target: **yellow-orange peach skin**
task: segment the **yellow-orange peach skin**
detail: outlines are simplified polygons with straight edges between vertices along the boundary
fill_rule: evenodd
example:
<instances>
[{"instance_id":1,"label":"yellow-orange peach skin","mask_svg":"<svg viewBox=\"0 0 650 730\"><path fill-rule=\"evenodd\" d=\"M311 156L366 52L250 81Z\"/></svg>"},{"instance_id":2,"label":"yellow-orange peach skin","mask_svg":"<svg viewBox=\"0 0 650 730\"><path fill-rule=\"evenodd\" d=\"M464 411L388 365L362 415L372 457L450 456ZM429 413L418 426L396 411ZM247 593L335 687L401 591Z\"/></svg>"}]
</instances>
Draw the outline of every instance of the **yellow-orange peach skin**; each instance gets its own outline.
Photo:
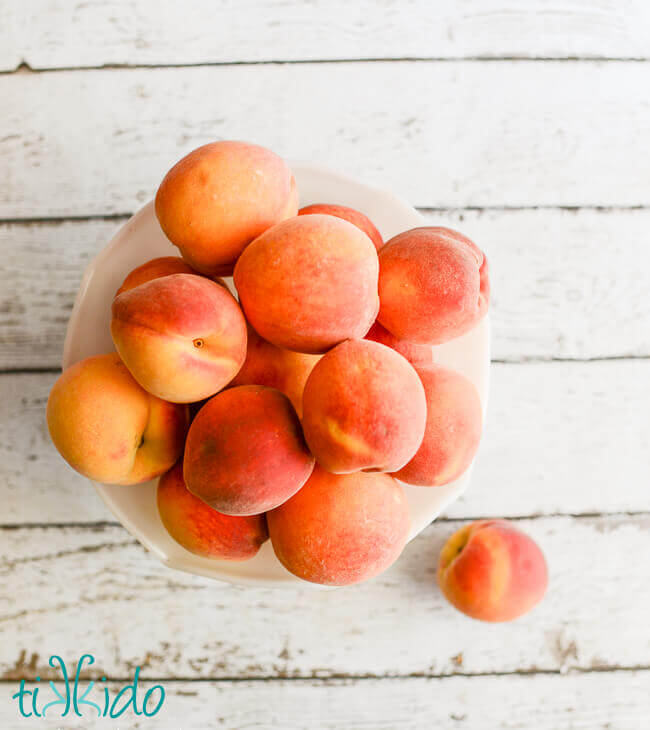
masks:
<instances>
[{"instance_id":1,"label":"yellow-orange peach skin","mask_svg":"<svg viewBox=\"0 0 650 730\"><path fill-rule=\"evenodd\" d=\"M250 559L256 555L260 547L268 538L265 515L243 516L234 516L221 514L190 493L184 482L182 472L182 463L180 462L160 478L157 490L157 505L162 522L172 538L190 552L207 558L238 561Z\"/></svg>"},{"instance_id":2,"label":"yellow-orange peach skin","mask_svg":"<svg viewBox=\"0 0 650 730\"><path fill-rule=\"evenodd\" d=\"M302 415L302 396L307 378L320 356L296 352L277 347L261 338L253 329L249 327L246 359L242 368L231 382L232 386L253 384L276 388L289 397L299 417Z\"/></svg>"},{"instance_id":3,"label":"yellow-orange peach skin","mask_svg":"<svg viewBox=\"0 0 650 730\"><path fill-rule=\"evenodd\" d=\"M181 454L188 425L188 406L167 403L149 394L135 381L116 353L89 357L67 368L58 379L51 390L47 406L47 423L53 443L66 461L76 470L88 478L99 482L128 485L143 482L156 477L168 470Z\"/></svg>"},{"instance_id":4,"label":"yellow-orange peach skin","mask_svg":"<svg viewBox=\"0 0 650 730\"><path fill-rule=\"evenodd\" d=\"M383 240L381 235L376 227L366 215L355 209L345 206L333 204L314 204L305 207L299 210L298 215L327 214L346 220L356 226L365 233L371 240L378 251L383 245Z\"/></svg>"},{"instance_id":5,"label":"yellow-orange peach skin","mask_svg":"<svg viewBox=\"0 0 650 730\"><path fill-rule=\"evenodd\" d=\"M489 299L488 263L482 251L471 241L460 233L447 228L423 227L401 233L388 241L379 252L380 266L379 284L380 306L378 321L397 338L420 344L439 344L460 336L474 327L487 311Z\"/></svg>"},{"instance_id":6,"label":"yellow-orange peach skin","mask_svg":"<svg viewBox=\"0 0 650 730\"><path fill-rule=\"evenodd\" d=\"M213 395L229 383L244 363L246 352L246 325L242 312L232 295L221 286L205 277L186 274L175 274L152 280L120 294L112 303L111 332L116 349L135 378L148 392L173 402L194 402Z\"/></svg>"},{"instance_id":7,"label":"yellow-orange peach skin","mask_svg":"<svg viewBox=\"0 0 650 730\"><path fill-rule=\"evenodd\" d=\"M225 514L238 515L258 514L278 506L294 494L306 481L314 468L314 459L307 449L297 415L288 398L278 390L261 386L251 385L228 389L208 401L193 420L187 437L184 461L184 479L189 490L212 507Z\"/></svg>"},{"instance_id":8,"label":"yellow-orange peach skin","mask_svg":"<svg viewBox=\"0 0 650 730\"><path fill-rule=\"evenodd\" d=\"M442 486L459 477L469 466L479 446L482 426L482 408L478 393L472 382L458 373L446 368L432 364L427 366L417 366L416 370L424 386L427 405L427 420L423 441L414 457L393 476L409 484L420 486Z\"/></svg>"},{"instance_id":9,"label":"yellow-orange peach skin","mask_svg":"<svg viewBox=\"0 0 650 730\"><path fill-rule=\"evenodd\" d=\"M459 610L472 618L492 622L510 621L530 611L544 596L548 582L548 572L544 556L538 545L527 535L504 520L484 520L471 523L455 533L446 543L440 556L438 571L438 582L445 597Z\"/></svg>"},{"instance_id":10,"label":"yellow-orange peach skin","mask_svg":"<svg viewBox=\"0 0 650 730\"><path fill-rule=\"evenodd\" d=\"M249 243L271 226L297 214L298 206L298 194L294 178L287 164L277 155L264 147L239 141L222 141L208 144L198 148L179 161L166 175L158 190L155 201L155 211L162 229L171 242L178 247L186 261L196 270L210 276L230 274L239 256Z\"/></svg>"},{"instance_id":11,"label":"yellow-orange peach skin","mask_svg":"<svg viewBox=\"0 0 650 730\"><path fill-rule=\"evenodd\" d=\"M335 473L350 473L358 470L396 472L413 458L423 439L426 419L426 400L423 386L413 366L400 354L381 344L365 340L348 340L325 354L315 366L307 381L303 395L303 425L306 441L319 464L328 471Z\"/></svg>"},{"instance_id":12,"label":"yellow-orange peach skin","mask_svg":"<svg viewBox=\"0 0 650 730\"><path fill-rule=\"evenodd\" d=\"M292 218L268 230L248 246L236 264L234 279L241 303L248 320L260 336L279 347L306 353L322 353L345 339L365 336L376 316L379 304L377 291L378 261L376 250L367 235L347 221L328 215L306 215Z\"/></svg>"},{"instance_id":13,"label":"yellow-orange peach skin","mask_svg":"<svg viewBox=\"0 0 650 730\"><path fill-rule=\"evenodd\" d=\"M317 466L304 487L283 505L267 514L270 537L277 558L293 574L307 581L329 585L342 586L367 580L387 569L399 556L406 542L410 526L408 503L403 488L388 475L360 473L345 475L330 474Z\"/></svg>"},{"instance_id":14,"label":"yellow-orange peach skin","mask_svg":"<svg viewBox=\"0 0 650 730\"><path fill-rule=\"evenodd\" d=\"M403 340L398 339L382 326L379 322L375 322L366 335L365 339L371 340L390 347L399 353L415 366L430 364L434 362L432 346L413 343Z\"/></svg>"}]
</instances>

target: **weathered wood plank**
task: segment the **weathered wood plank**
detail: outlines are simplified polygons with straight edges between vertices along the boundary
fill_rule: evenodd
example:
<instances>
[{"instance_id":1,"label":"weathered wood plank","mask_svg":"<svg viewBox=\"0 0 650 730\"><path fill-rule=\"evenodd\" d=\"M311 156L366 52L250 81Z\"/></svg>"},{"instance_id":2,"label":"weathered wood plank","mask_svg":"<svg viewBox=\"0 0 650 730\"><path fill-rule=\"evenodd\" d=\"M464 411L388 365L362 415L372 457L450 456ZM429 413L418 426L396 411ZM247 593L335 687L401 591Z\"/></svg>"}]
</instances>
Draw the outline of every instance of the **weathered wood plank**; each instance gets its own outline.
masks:
<instances>
[{"instance_id":1,"label":"weathered wood plank","mask_svg":"<svg viewBox=\"0 0 650 730\"><path fill-rule=\"evenodd\" d=\"M585 358L650 355L650 271L646 233L650 228L650 210L606 211L582 210L575 212L563 210L487 211L445 211L426 214L433 224L456 227L474 238L486 250L491 262L492 296L493 358L500 360L518 360L530 358ZM0 271L0 369L59 367L66 325L81 276L89 259L103 247L122 223L111 219L46 223L0 224L0 247L4 251Z\"/></svg>"},{"instance_id":2,"label":"weathered wood plank","mask_svg":"<svg viewBox=\"0 0 650 730\"><path fill-rule=\"evenodd\" d=\"M145 70L107 70L0 76L0 93L6 112L0 120L0 150L4 173L0 180L0 218L10 218L123 213L150 198L169 165L197 145L216 138L249 138L291 157L326 164L396 192L414 204L425 207L570 205L643 205L650 198L650 147L646 143L650 129L650 88L644 63L505 63L448 62L300 64Z\"/></svg>"},{"instance_id":3,"label":"weathered wood plank","mask_svg":"<svg viewBox=\"0 0 650 730\"><path fill-rule=\"evenodd\" d=\"M295 0L220 0L137 2L133 0L93 0L73 5L63 0L31 0L20 4L4 0L0 12L7 25L0 24L0 69L12 69L24 61L34 68L99 66L105 64L191 64L211 62L384 58L541 57L607 57L611 58L650 57L650 16L647 3L637 0L614 3L599 3L571 0L560 3L493 0L438 1L412 0L405 6L388 0L352 2L322 0L306 3Z\"/></svg>"},{"instance_id":4,"label":"weathered wood plank","mask_svg":"<svg viewBox=\"0 0 650 730\"><path fill-rule=\"evenodd\" d=\"M485 434L469 490L463 498L450 507L446 514L455 517L646 511L650 510L647 476L650 463L650 437L647 427L647 405L650 400L649 360L578 363L531 363L524 365L494 364ZM0 375L0 523L85 522L112 518L87 481L71 470L61 459L49 441L44 415L48 392L56 376L52 374Z\"/></svg>"},{"instance_id":5,"label":"weathered wood plank","mask_svg":"<svg viewBox=\"0 0 650 730\"><path fill-rule=\"evenodd\" d=\"M243 589L168 570L134 544L119 527L3 530L0 569L3 584L0 612L0 677L48 676L47 657L54 652L72 660L85 650L96 656L98 676L128 677L139 664L144 676L185 678L376 676L388 675L558 671L644 666L650 653L650 626L647 620L647 565L641 558L650 550L650 517L542 518L518 523L545 549L552 579L547 597L530 615L510 624L488 625L468 619L447 605L435 584L435 564L443 542L461 523L436 523L409 545L395 567L367 584L337 591Z\"/></svg>"},{"instance_id":6,"label":"weathered wood plank","mask_svg":"<svg viewBox=\"0 0 650 730\"><path fill-rule=\"evenodd\" d=\"M339 730L344 727L359 730L428 730L433 727L439 730L602 730L646 730L650 704L650 671L571 674L567 676L549 675L425 678L406 679L334 680L325 681L309 680L263 682L231 681L176 682L164 684L166 694L163 706L154 718L136 718L130 712L120 717L120 728L143 728L151 726L180 729L218 727L225 730L245 728L249 730L281 727L285 730ZM15 700L10 699L18 683L1 683L0 688L0 720L5 730L23 730L26 720L18 716ZM92 730L106 727L110 720L93 718L89 711L81 718L57 718L55 708L48 711L51 719L37 719L38 726ZM145 692L155 682L140 682L139 707ZM110 683L112 698L124 684ZM102 695L95 690L94 698L102 703ZM151 699L152 710L158 694Z\"/></svg>"}]
</instances>

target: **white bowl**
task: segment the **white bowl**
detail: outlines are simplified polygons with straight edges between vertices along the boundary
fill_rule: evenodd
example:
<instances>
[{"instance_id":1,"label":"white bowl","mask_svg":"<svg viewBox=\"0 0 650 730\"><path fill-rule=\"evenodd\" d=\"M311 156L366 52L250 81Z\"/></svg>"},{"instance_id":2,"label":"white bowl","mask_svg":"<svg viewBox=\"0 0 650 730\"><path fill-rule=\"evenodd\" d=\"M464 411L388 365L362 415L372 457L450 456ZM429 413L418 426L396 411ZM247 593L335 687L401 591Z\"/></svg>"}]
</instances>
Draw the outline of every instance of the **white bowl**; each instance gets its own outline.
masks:
<instances>
[{"instance_id":1,"label":"white bowl","mask_svg":"<svg viewBox=\"0 0 650 730\"><path fill-rule=\"evenodd\" d=\"M178 255L178 251L165 236L159 227L151 201L121 227L112 240L87 267L71 314L63 351L63 368L89 356L114 350L109 330L110 307L114 294L128 272L151 258L167 255ZM242 562L213 560L197 556L185 550L168 535L159 518L156 506L156 481L140 485L120 486L94 483L96 490L113 513L129 532L169 567L227 582L262 586L281 586L310 585L287 572L275 557L270 542L265 543L255 558ZM291 165L296 178L302 205L325 202L345 204L364 212L376 225L386 240L401 231L426 224L426 220L413 208L390 193L370 187L346 177L313 165L295 163ZM485 411L489 374L489 322L486 316L471 332L453 341L433 348L436 362L454 369L467 376L477 387ZM463 493L470 480L471 466L459 479L443 487L427 488L405 485L412 518L411 539L433 521L444 508Z\"/></svg>"}]
</instances>

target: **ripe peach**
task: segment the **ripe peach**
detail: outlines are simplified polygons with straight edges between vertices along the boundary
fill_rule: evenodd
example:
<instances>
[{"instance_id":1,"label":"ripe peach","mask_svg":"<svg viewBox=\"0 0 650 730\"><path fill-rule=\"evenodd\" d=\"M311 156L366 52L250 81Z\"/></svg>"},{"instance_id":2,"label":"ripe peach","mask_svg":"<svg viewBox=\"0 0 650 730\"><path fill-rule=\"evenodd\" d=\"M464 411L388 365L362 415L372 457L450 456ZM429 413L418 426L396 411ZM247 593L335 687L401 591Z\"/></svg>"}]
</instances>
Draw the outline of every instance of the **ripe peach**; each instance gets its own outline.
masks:
<instances>
[{"instance_id":1,"label":"ripe peach","mask_svg":"<svg viewBox=\"0 0 650 730\"><path fill-rule=\"evenodd\" d=\"M375 322L366 335L365 339L374 341L392 348L399 353L415 366L420 365L433 364L433 351L431 345L424 345L413 343L398 339L382 326L379 322Z\"/></svg>"},{"instance_id":2,"label":"ripe peach","mask_svg":"<svg viewBox=\"0 0 650 730\"><path fill-rule=\"evenodd\" d=\"M213 509L189 492L183 479L183 465L180 461L174 467L160 478L157 490L157 506L163 524L173 539L189 551L201 556L210 558L236 561L250 559L256 555L260 547L268 538L265 515L243 516L224 515Z\"/></svg>"},{"instance_id":3,"label":"ripe peach","mask_svg":"<svg viewBox=\"0 0 650 730\"><path fill-rule=\"evenodd\" d=\"M469 466L478 448L482 425L482 409L479 395L471 381L453 370L432 364L415 368L424 386L427 404L427 420L423 441L414 457L401 469L392 475L409 484L421 486L439 486L449 483L461 475Z\"/></svg>"},{"instance_id":4,"label":"ripe peach","mask_svg":"<svg viewBox=\"0 0 650 730\"><path fill-rule=\"evenodd\" d=\"M187 437L184 462L184 476L187 487L195 495L220 512L231 515L248 515L261 513L282 504L303 485L313 470L314 460L306 447L298 418L288 398L276 389L251 385L231 388L212 398L199 412L192 423Z\"/></svg>"},{"instance_id":5,"label":"ripe peach","mask_svg":"<svg viewBox=\"0 0 650 730\"><path fill-rule=\"evenodd\" d=\"M488 266L486 257L473 242L456 231L437 227L421 227L399 234L386 243L379 254L380 262L379 291L381 301L378 321L397 338L421 344L439 344L466 333L484 316L488 308L489 294Z\"/></svg>"},{"instance_id":6,"label":"ripe peach","mask_svg":"<svg viewBox=\"0 0 650 730\"><path fill-rule=\"evenodd\" d=\"M253 329L249 327L246 359L242 368L231 382L231 385L262 385L279 390L289 397L299 417L302 417L302 395L307 378L320 356L296 352L279 348L261 338Z\"/></svg>"},{"instance_id":7,"label":"ripe peach","mask_svg":"<svg viewBox=\"0 0 650 730\"><path fill-rule=\"evenodd\" d=\"M173 274L144 283L119 295L112 303L111 333L118 352L137 381L149 392L170 401L187 403L203 399L219 391L234 377L244 362L246 351L246 323L237 302L224 288L204 277L187 274Z\"/></svg>"},{"instance_id":8,"label":"ripe peach","mask_svg":"<svg viewBox=\"0 0 650 730\"><path fill-rule=\"evenodd\" d=\"M399 556L406 542L410 526L409 508L403 488L388 475L359 473L341 476L331 474L316 466L313 473L303 488L284 504L267 514L269 531L276 556L291 573L305 580L326 585L347 585L368 579L387 569Z\"/></svg>"},{"instance_id":9,"label":"ripe peach","mask_svg":"<svg viewBox=\"0 0 650 730\"><path fill-rule=\"evenodd\" d=\"M293 218L275 226L260 236L244 251L235 268L234 279L242 306L250 323L263 338L279 347L306 353L324 352L345 339L364 336L374 320L378 309L377 281L378 263L376 251L369 238L354 225L339 218L326 215L307 215Z\"/></svg>"},{"instance_id":10,"label":"ripe peach","mask_svg":"<svg viewBox=\"0 0 650 730\"><path fill-rule=\"evenodd\" d=\"M331 204L314 204L304 207L298 211L298 215L323 214L331 215L348 221L357 227L369 236L378 251L383 245L383 240L379 231L368 217L355 209L346 206Z\"/></svg>"},{"instance_id":11,"label":"ripe peach","mask_svg":"<svg viewBox=\"0 0 650 730\"><path fill-rule=\"evenodd\" d=\"M287 164L276 154L260 146L238 141L221 141L199 147L182 159L167 173L158 190L155 201L155 211L162 229L172 243L179 248L185 260L197 271L211 276L230 274L240 254L250 242L274 224L296 215L298 208L298 196L294 178Z\"/></svg>"},{"instance_id":12,"label":"ripe peach","mask_svg":"<svg viewBox=\"0 0 650 730\"><path fill-rule=\"evenodd\" d=\"M181 454L188 425L188 410L186 406L168 403L149 394L135 381L116 353L88 357L66 369L53 386L47 403L47 423L53 443L66 461L75 469L88 478L99 482L119 484L136 484L156 477L169 469Z\"/></svg>"},{"instance_id":13,"label":"ripe peach","mask_svg":"<svg viewBox=\"0 0 650 730\"><path fill-rule=\"evenodd\" d=\"M191 274L197 275L198 273L187 264L182 258L174 256L167 256L153 259L141 265L134 269L129 273L116 293L116 296L145 282L168 275L180 273Z\"/></svg>"},{"instance_id":14,"label":"ripe peach","mask_svg":"<svg viewBox=\"0 0 650 730\"><path fill-rule=\"evenodd\" d=\"M311 372L303 394L303 425L306 441L319 464L328 471L335 473L350 473L358 470L393 472L403 467L415 454L423 440L426 418L426 400L423 386L413 366L395 351L381 344L365 340L348 340L324 355Z\"/></svg>"},{"instance_id":15,"label":"ripe peach","mask_svg":"<svg viewBox=\"0 0 650 730\"><path fill-rule=\"evenodd\" d=\"M548 581L547 568L543 553L532 539L505 520L481 520L465 526L449 538L441 552L438 570L438 581L443 594L457 609L473 618L485 621L498 622L513 620L531 610L542 598L546 590Z\"/></svg>"}]
</instances>

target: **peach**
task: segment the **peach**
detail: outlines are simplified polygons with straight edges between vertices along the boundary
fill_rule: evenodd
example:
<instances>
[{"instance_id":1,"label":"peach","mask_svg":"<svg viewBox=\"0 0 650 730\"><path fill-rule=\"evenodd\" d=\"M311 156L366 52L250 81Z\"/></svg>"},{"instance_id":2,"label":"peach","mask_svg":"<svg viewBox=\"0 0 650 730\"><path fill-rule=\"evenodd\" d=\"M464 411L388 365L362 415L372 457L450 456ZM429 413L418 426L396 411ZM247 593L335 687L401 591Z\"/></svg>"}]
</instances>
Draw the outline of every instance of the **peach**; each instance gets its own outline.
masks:
<instances>
[{"instance_id":1,"label":"peach","mask_svg":"<svg viewBox=\"0 0 650 730\"><path fill-rule=\"evenodd\" d=\"M150 260L134 269L129 273L116 293L116 296L141 284L157 278L173 274L181 273L198 275L198 273L187 264L182 258L174 256L166 256L157 258Z\"/></svg>"},{"instance_id":2,"label":"peach","mask_svg":"<svg viewBox=\"0 0 650 730\"><path fill-rule=\"evenodd\" d=\"M206 398L216 393L231 381L244 362L246 353L246 323L237 302L224 288L204 277L187 274L173 274L146 282L119 295L112 303L111 333L116 348L135 379L149 392L168 401L188 403Z\"/></svg>"},{"instance_id":3,"label":"peach","mask_svg":"<svg viewBox=\"0 0 650 730\"><path fill-rule=\"evenodd\" d=\"M478 393L471 381L453 370L432 364L415 368L424 386L427 405L427 420L423 441L414 457L401 469L392 475L398 479L409 484L421 486L442 486L459 477L469 466L478 448L482 426L482 407Z\"/></svg>"},{"instance_id":4,"label":"peach","mask_svg":"<svg viewBox=\"0 0 650 730\"><path fill-rule=\"evenodd\" d=\"M233 387L219 394L206 403L192 422L186 442L184 462L184 478L189 491L220 512L231 515L246 515L257 514L279 506L296 492L305 482L313 470L314 461L305 444L299 420L288 398L278 390L256 385Z\"/></svg>"},{"instance_id":5,"label":"peach","mask_svg":"<svg viewBox=\"0 0 650 730\"><path fill-rule=\"evenodd\" d=\"M186 406L168 403L149 394L136 382L116 353L87 358L67 368L55 383L50 393L47 406L47 422L52 441L65 460L76 470L88 478L99 482L128 485L147 481L167 471L181 455L188 424L188 410Z\"/></svg>"},{"instance_id":6,"label":"peach","mask_svg":"<svg viewBox=\"0 0 650 730\"><path fill-rule=\"evenodd\" d=\"M116 296L145 282L173 274L182 273L201 275L195 270L190 267L181 257L173 256L166 256L153 259L133 269L127 276L115 295ZM224 279L219 277L211 277L213 281L230 291Z\"/></svg>"},{"instance_id":7,"label":"peach","mask_svg":"<svg viewBox=\"0 0 650 730\"><path fill-rule=\"evenodd\" d=\"M231 382L231 385L262 385L280 390L290 399L299 417L302 417L302 395L307 378L320 356L301 353L283 349L269 343L260 337L253 329L249 327L246 359L242 368Z\"/></svg>"},{"instance_id":8,"label":"peach","mask_svg":"<svg viewBox=\"0 0 650 730\"><path fill-rule=\"evenodd\" d=\"M305 486L283 505L267 514L269 531L276 556L289 571L304 580L327 585L348 585L368 579L387 569L399 556L406 542L410 527L409 507L403 488L388 475L359 473L341 476L329 473L317 466Z\"/></svg>"},{"instance_id":9,"label":"peach","mask_svg":"<svg viewBox=\"0 0 650 730\"><path fill-rule=\"evenodd\" d=\"M374 341L394 349L414 365L423 364L429 364L433 363L433 351L431 345L424 345L413 343L398 339L382 326L379 322L375 322L366 335L365 339Z\"/></svg>"},{"instance_id":10,"label":"peach","mask_svg":"<svg viewBox=\"0 0 650 730\"><path fill-rule=\"evenodd\" d=\"M423 386L413 366L397 352L381 344L365 340L349 340L339 345L323 356L313 369L307 381L303 395L303 425L306 441L319 464L328 471L335 473L351 473L359 470L393 472L401 468L413 458L423 440L426 418L426 400Z\"/></svg>"},{"instance_id":11,"label":"peach","mask_svg":"<svg viewBox=\"0 0 650 730\"><path fill-rule=\"evenodd\" d=\"M348 221L368 235L378 251L383 245L383 240L381 234L372 222L366 215L355 209L343 205L327 204L314 204L302 208L298 211L298 215L323 214L331 215Z\"/></svg>"},{"instance_id":12,"label":"peach","mask_svg":"<svg viewBox=\"0 0 650 730\"><path fill-rule=\"evenodd\" d=\"M172 538L190 552L208 558L238 561L252 558L256 555L260 547L268 538L265 515L243 516L233 516L221 514L193 495L187 488L183 479L183 468L180 462L159 479L157 491L157 506L163 524Z\"/></svg>"},{"instance_id":13,"label":"peach","mask_svg":"<svg viewBox=\"0 0 650 730\"><path fill-rule=\"evenodd\" d=\"M446 228L424 227L406 231L389 240L379 252L380 266L379 286L380 306L378 321L397 338L420 344L440 344L468 332L486 313L489 300L488 264L484 255L474 243L460 233Z\"/></svg>"},{"instance_id":14,"label":"peach","mask_svg":"<svg viewBox=\"0 0 650 730\"><path fill-rule=\"evenodd\" d=\"M211 276L230 274L239 256L249 243L271 226L297 214L298 196L295 181L287 164L276 154L260 146L238 141L219 141L199 147L182 159L167 173L156 194L155 209L160 226L171 242L179 248L184 259L197 271Z\"/></svg>"},{"instance_id":15,"label":"peach","mask_svg":"<svg viewBox=\"0 0 650 730\"><path fill-rule=\"evenodd\" d=\"M263 338L279 347L306 353L322 353L345 339L364 337L375 319L379 303L377 292L378 261L376 251L369 238L354 225L339 218L326 215L307 215L293 218L275 226L260 236L244 251L235 268L234 279L242 306L249 322Z\"/></svg>"},{"instance_id":16,"label":"peach","mask_svg":"<svg viewBox=\"0 0 650 730\"><path fill-rule=\"evenodd\" d=\"M465 526L449 538L441 552L438 570L438 582L445 597L460 611L475 619L493 622L510 621L530 611L544 596L548 582L547 565L542 551L532 539L505 520L481 520Z\"/></svg>"}]
</instances>

